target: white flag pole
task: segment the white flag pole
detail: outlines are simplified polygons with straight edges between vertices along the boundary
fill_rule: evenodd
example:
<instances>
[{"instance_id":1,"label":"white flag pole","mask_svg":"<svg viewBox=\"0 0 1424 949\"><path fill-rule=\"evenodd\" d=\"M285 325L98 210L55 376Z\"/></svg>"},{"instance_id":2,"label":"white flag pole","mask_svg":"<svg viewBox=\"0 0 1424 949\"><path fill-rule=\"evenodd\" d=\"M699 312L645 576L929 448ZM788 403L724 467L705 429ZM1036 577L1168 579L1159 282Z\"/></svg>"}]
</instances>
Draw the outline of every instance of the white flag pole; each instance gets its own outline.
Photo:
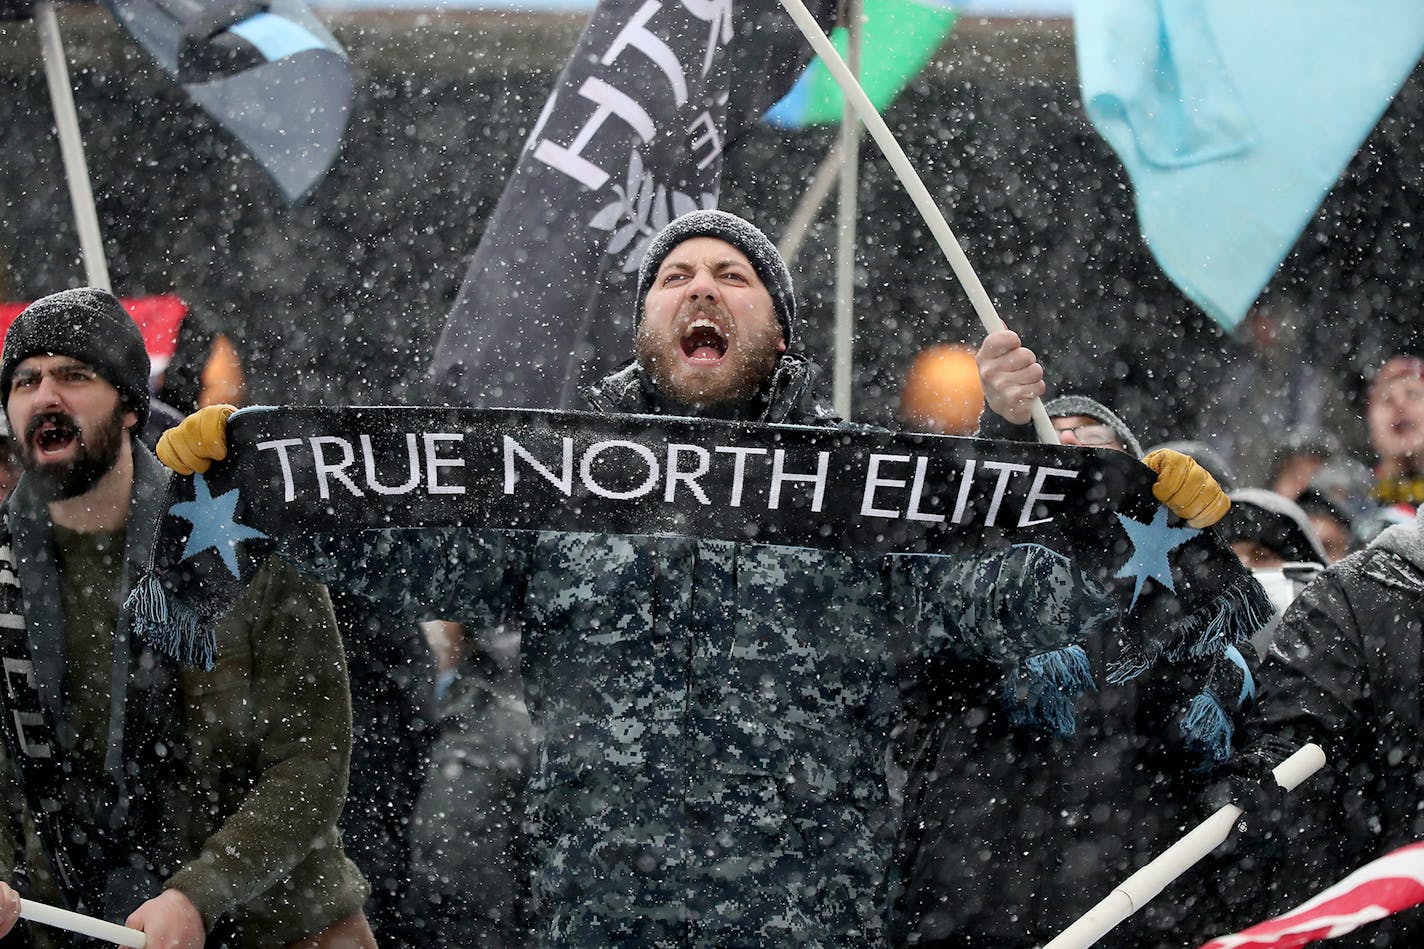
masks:
<instances>
[{"instance_id":1,"label":"white flag pole","mask_svg":"<svg viewBox=\"0 0 1424 949\"><path fill-rule=\"evenodd\" d=\"M854 304L860 125L848 98L844 97L839 143L841 163L838 196L838 225L832 404L836 412L844 419L851 419L854 336ZM862 0L846 0L848 73L855 78L859 76L862 38Z\"/></svg>"},{"instance_id":2,"label":"white flag pole","mask_svg":"<svg viewBox=\"0 0 1424 949\"><path fill-rule=\"evenodd\" d=\"M46 904L21 898L20 918L57 928L133 949L145 949L148 941L144 932Z\"/></svg>"},{"instance_id":3,"label":"white flag pole","mask_svg":"<svg viewBox=\"0 0 1424 949\"><path fill-rule=\"evenodd\" d=\"M926 222L967 294L986 331L991 332L1006 328L943 215L892 133L814 18L801 0L781 0L782 4L835 79L847 101L856 111ZM1040 400L1035 399L1033 406L1033 422L1040 442L1057 445L1058 438Z\"/></svg>"},{"instance_id":4,"label":"white flag pole","mask_svg":"<svg viewBox=\"0 0 1424 949\"><path fill-rule=\"evenodd\" d=\"M1243 810L1235 805L1226 805L1199 824L1155 859L1128 878L1092 909L1077 920L1042 949L1085 949L1093 945L1112 929L1151 900L1169 884L1225 841ZM1323 749L1309 742L1273 769L1275 780L1289 792L1323 766L1326 760Z\"/></svg>"},{"instance_id":5,"label":"white flag pole","mask_svg":"<svg viewBox=\"0 0 1424 949\"><path fill-rule=\"evenodd\" d=\"M61 152L78 234L87 284L111 291L111 286L92 192L62 43L53 2L43 0L34 6L35 20L38 28L47 83L54 112Z\"/></svg>"}]
</instances>

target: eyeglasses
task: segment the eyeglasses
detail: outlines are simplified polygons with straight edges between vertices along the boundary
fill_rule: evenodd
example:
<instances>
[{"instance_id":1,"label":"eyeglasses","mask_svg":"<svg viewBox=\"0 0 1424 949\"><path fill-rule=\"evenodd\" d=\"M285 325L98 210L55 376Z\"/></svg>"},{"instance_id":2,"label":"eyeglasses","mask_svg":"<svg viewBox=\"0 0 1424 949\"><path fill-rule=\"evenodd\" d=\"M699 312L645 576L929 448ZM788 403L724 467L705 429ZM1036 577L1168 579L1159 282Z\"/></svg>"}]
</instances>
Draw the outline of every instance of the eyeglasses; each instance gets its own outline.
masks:
<instances>
[{"instance_id":1,"label":"eyeglasses","mask_svg":"<svg viewBox=\"0 0 1424 949\"><path fill-rule=\"evenodd\" d=\"M1059 427L1055 426L1055 430L1060 436L1071 431L1081 445L1092 447L1117 447L1121 445L1116 433L1106 425L1098 424L1084 424L1079 426L1069 427Z\"/></svg>"}]
</instances>

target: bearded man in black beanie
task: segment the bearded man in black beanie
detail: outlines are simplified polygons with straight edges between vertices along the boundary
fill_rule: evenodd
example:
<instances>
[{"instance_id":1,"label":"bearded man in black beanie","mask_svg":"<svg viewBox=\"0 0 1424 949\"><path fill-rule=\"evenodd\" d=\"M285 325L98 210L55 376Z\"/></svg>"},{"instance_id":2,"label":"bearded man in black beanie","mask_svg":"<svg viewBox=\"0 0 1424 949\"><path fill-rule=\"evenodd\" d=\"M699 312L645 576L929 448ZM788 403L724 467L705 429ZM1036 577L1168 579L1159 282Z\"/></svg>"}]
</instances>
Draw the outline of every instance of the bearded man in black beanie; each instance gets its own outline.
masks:
<instances>
[{"instance_id":1,"label":"bearded man in black beanie","mask_svg":"<svg viewBox=\"0 0 1424 949\"><path fill-rule=\"evenodd\" d=\"M598 410L824 425L835 420L833 413L814 398L819 369L805 357L788 351L795 340L796 307L791 276L781 257L764 233L742 218L715 209L686 213L663 229L650 244L638 275L635 360L593 387L587 397Z\"/></svg>"},{"instance_id":2,"label":"bearded man in black beanie","mask_svg":"<svg viewBox=\"0 0 1424 949\"><path fill-rule=\"evenodd\" d=\"M217 654L196 662L184 644L146 642L134 634L121 608L137 571L150 560L151 529L165 499L168 474L134 436L149 415L148 358L138 328L112 294L82 287L43 298L22 312L7 333L0 361L0 393L25 471L0 518L0 652L8 687L0 692L0 726L10 767L0 775L13 818L0 823L0 871L13 887L0 883L0 936L14 927L18 910L15 891L144 930L150 949L283 945L318 936L320 945L374 946L360 907L369 887L343 853L335 826L344 798L351 737L349 695L341 644L326 591L274 560L264 565L233 617L217 625Z\"/></svg>"}]
</instances>

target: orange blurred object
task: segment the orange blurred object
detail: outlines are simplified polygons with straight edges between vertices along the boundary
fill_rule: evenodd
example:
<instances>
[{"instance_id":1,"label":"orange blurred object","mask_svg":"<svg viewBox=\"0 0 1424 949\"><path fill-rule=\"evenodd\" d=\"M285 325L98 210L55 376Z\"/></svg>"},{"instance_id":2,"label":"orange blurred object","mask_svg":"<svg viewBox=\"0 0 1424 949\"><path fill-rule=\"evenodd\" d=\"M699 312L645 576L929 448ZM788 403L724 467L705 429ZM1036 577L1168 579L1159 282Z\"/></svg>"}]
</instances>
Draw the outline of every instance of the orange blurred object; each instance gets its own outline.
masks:
<instances>
[{"instance_id":1,"label":"orange blurred object","mask_svg":"<svg viewBox=\"0 0 1424 949\"><path fill-rule=\"evenodd\" d=\"M948 435L970 435L977 430L979 417L984 407L983 393L973 349L965 344L935 344L924 349L916 357L910 367L901 390L899 412L901 420L912 428Z\"/></svg>"},{"instance_id":2,"label":"orange blurred object","mask_svg":"<svg viewBox=\"0 0 1424 949\"><path fill-rule=\"evenodd\" d=\"M230 340L224 334L217 334L213 340L208 359L201 373L201 387L196 406L200 408L215 404L229 404L241 406L245 403L245 380L238 354Z\"/></svg>"}]
</instances>

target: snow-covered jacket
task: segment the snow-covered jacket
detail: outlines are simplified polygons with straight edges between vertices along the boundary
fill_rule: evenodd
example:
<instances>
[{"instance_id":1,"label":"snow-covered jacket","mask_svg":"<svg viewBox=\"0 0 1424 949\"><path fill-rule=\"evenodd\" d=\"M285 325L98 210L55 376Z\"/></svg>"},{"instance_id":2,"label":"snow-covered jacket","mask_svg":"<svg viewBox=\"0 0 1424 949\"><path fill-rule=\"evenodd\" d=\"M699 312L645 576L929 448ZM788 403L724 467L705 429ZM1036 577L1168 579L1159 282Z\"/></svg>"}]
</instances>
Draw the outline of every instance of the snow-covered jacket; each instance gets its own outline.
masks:
<instances>
[{"instance_id":1,"label":"snow-covered jacket","mask_svg":"<svg viewBox=\"0 0 1424 949\"><path fill-rule=\"evenodd\" d=\"M1040 652L1094 623L1105 608L1072 596L1078 578L1063 559L1045 548L1021 546L981 559L859 556L829 551L656 536L461 531L370 535L325 543L305 560L331 582L399 608L482 626L522 621L522 664L528 709L543 738L528 794L538 936L546 945L871 946L884 943L885 874L893 836L883 763L896 708L894 664L908 652L965 655L1009 640ZM780 365L762 418L835 425L835 417L811 399L812 366L789 356ZM603 380L590 399L600 411L644 413L658 409L635 367Z\"/></svg>"},{"instance_id":2,"label":"snow-covered jacket","mask_svg":"<svg viewBox=\"0 0 1424 949\"><path fill-rule=\"evenodd\" d=\"M1284 836L1268 908L1276 912L1288 909L1387 851L1424 839L1424 625L1424 530L1418 521L1390 528L1371 546L1333 565L1303 591L1285 614L1263 671L1262 724L1268 736L1289 749L1311 740L1325 748L1328 766L1290 795L1280 831ZM1415 909L1338 940L1339 945L1420 945L1424 938L1424 917Z\"/></svg>"}]
</instances>

